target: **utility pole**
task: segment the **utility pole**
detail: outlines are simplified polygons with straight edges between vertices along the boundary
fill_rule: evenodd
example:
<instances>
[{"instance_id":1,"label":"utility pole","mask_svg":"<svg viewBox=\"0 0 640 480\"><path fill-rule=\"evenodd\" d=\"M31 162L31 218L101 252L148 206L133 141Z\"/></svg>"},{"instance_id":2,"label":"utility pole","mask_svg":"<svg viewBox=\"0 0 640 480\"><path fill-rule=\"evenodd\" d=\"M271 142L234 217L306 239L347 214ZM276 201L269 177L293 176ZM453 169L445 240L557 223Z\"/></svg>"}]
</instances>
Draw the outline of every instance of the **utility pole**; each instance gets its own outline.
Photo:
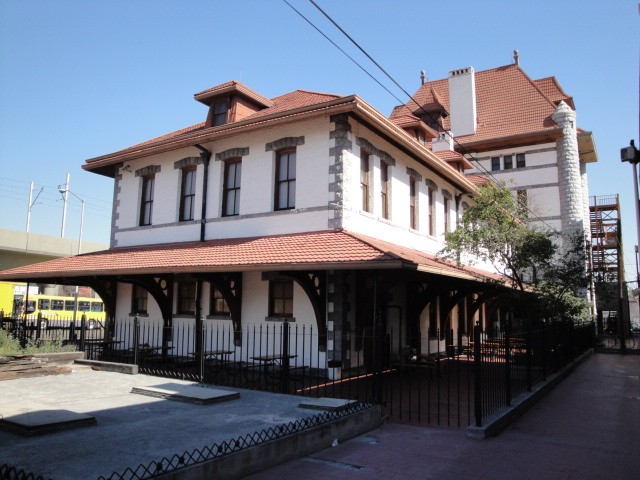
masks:
<instances>
[{"instance_id":1,"label":"utility pole","mask_svg":"<svg viewBox=\"0 0 640 480\"><path fill-rule=\"evenodd\" d=\"M30 182L29 191L28 208L26 224L26 232L29 233L30 224L30 220L32 204L32 199L34 183L33 181Z\"/></svg>"},{"instance_id":2,"label":"utility pole","mask_svg":"<svg viewBox=\"0 0 640 480\"><path fill-rule=\"evenodd\" d=\"M68 198L69 187L70 177L70 173L67 172L65 185L63 191L60 186L59 189L62 194L64 203L63 206L63 211L61 231L61 237L64 237L67 210Z\"/></svg>"}]
</instances>

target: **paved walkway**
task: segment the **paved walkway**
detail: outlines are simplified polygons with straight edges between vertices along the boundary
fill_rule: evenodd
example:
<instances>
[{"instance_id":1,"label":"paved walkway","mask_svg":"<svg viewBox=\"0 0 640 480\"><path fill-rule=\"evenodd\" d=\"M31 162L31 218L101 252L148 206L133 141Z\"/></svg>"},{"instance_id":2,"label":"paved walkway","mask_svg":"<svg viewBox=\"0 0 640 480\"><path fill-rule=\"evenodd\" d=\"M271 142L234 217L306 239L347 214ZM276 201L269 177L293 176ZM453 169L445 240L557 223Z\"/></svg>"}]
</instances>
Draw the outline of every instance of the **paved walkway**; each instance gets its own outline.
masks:
<instances>
[{"instance_id":1,"label":"paved walkway","mask_svg":"<svg viewBox=\"0 0 640 480\"><path fill-rule=\"evenodd\" d=\"M310 456L287 463L247 478L251 480L297 480L301 478L308 480L333 478L350 479L519 479L580 479L640 479L640 355L595 354L514 424L497 437L482 441L472 440L459 431L388 424L369 434Z\"/></svg>"}]
</instances>

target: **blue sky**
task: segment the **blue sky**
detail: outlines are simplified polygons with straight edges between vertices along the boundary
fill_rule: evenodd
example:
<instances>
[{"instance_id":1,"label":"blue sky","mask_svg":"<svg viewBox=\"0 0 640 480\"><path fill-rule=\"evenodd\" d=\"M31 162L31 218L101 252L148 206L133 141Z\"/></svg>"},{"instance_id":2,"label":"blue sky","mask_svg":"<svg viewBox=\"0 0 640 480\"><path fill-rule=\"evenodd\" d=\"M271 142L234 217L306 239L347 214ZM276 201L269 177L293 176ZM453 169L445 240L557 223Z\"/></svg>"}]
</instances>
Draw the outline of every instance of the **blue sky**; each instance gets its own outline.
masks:
<instances>
[{"instance_id":1,"label":"blue sky","mask_svg":"<svg viewBox=\"0 0 640 480\"><path fill-rule=\"evenodd\" d=\"M25 229L29 181L35 182L35 193L45 187L32 210L30 231L59 236L63 207L56 187L71 173L70 189L87 202L84 239L108 243L113 180L81 170L83 161L204 120L206 107L192 99L195 92L235 78L269 98L298 88L343 94L356 93L387 116L398 102L305 22L281 0L136 0L87 1L83 0L0 0L0 166L0 227L18 230ZM590 195L621 194L627 277L636 277L633 245L637 243L631 167L619 161L619 149L638 137L639 19L636 0L494 1L316 0L411 94L419 87L421 69L426 70L429 79L446 78L448 70L468 66L481 70L511 63L513 48L520 50L521 67L533 78L555 75L566 92L575 98L579 126L594 132L600 163L589 166ZM307 0L288 0L404 101L405 97L327 22ZM70 204L65 236L77 239L80 216L80 203L72 199Z\"/></svg>"}]
</instances>

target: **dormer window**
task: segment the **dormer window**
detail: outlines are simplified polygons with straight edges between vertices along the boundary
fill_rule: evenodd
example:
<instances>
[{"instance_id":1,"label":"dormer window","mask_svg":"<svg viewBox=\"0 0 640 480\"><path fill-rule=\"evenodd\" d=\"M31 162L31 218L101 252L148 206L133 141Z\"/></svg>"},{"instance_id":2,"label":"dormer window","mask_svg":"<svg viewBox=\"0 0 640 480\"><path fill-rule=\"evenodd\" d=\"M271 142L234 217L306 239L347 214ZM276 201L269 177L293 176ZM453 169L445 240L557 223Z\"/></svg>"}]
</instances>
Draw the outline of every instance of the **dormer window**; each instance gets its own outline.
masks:
<instances>
[{"instance_id":1,"label":"dormer window","mask_svg":"<svg viewBox=\"0 0 640 480\"><path fill-rule=\"evenodd\" d=\"M212 122L213 126L218 126L227 123L229 105L227 99L221 100L215 102L211 107L213 115L212 116Z\"/></svg>"},{"instance_id":2,"label":"dormer window","mask_svg":"<svg viewBox=\"0 0 640 480\"><path fill-rule=\"evenodd\" d=\"M437 131L443 131L442 124L442 117L440 113L436 112L428 112L422 116L421 119L423 122L433 129Z\"/></svg>"},{"instance_id":3,"label":"dormer window","mask_svg":"<svg viewBox=\"0 0 640 480\"><path fill-rule=\"evenodd\" d=\"M421 145L425 145L425 135L423 131L419 129L416 129L416 136L417 140Z\"/></svg>"}]
</instances>

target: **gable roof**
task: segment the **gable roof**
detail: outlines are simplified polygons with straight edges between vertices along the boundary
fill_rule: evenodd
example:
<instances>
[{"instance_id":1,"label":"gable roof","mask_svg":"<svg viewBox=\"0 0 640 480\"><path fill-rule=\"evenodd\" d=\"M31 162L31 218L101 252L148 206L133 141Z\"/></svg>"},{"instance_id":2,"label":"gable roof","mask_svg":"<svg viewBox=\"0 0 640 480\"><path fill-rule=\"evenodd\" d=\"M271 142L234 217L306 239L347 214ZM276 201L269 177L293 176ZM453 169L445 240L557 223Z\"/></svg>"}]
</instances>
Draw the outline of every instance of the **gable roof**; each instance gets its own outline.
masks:
<instances>
[{"instance_id":1,"label":"gable roof","mask_svg":"<svg viewBox=\"0 0 640 480\"><path fill-rule=\"evenodd\" d=\"M477 112L477 126L475 134L456 137L461 144L468 145L500 138L544 133L551 134L560 132L551 117L557 106L542 90L518 65L514 64L491 69L475 72ZM434 105L441 104L446 111L450 111L449 85L447 78L427 82L419 88L414 97L417 103L426 110L432 109ZM553 93L555 98L564 94L555 81L542 79L541 85L548 91ZM414 113L422 111L411 101L404 106ZM443 126L445 130L451 130L450 117L445 117ZM402 114L403 110L396 109L394 115Z\"/></svg>"},{"instance_id":2,"label":"gable roof","mask_svg":"<svg viewBox=\"0 0 640 480\"><path fill-rule=\"evenodd\" d=\"M88 159L82 167L83 169L114 177L117 165L127 161L195 145L230 136L237 133L250 132L275 125L287 124L321 116L326 117L337 114L348 113L378 131L382 136L422 164L441 176L466 193L475 193L474 185L417 141L409 134L356 95L347 96L303 90L296 90L271 99L271 106L258 111L239 120L216 126L207 126L201 123L190 126L106 155ZM429 132L435 134L427 125L420 121L418 123Z\"/></svg>"},{"instance_id":3,"label":"gable roof","mask_svg":"<svg viewBox=\"0 0 640 480\"><path fill-rule=\"evenodd\" d=\"M540 79L534 80L535 83L544 95L545 95L557 105L561 101L565 101L571 108L575 110L575 106L572 97L565 93L559 84L555 76L551 76Z\"/></svg>"},{"instance_id":4,"label":"gable roof","mask_svg":"<svg viewBox=\"0 0 640 480\"><path fill-rule=\"evenodd\" d=\"M209 106L211 98L228 93L238 93L254 101L264 107L268 107L272 106L271 100L246 86L240 82L232 80L210 88L195 94L194 99Z\"/></svg>"}]
</instances>

